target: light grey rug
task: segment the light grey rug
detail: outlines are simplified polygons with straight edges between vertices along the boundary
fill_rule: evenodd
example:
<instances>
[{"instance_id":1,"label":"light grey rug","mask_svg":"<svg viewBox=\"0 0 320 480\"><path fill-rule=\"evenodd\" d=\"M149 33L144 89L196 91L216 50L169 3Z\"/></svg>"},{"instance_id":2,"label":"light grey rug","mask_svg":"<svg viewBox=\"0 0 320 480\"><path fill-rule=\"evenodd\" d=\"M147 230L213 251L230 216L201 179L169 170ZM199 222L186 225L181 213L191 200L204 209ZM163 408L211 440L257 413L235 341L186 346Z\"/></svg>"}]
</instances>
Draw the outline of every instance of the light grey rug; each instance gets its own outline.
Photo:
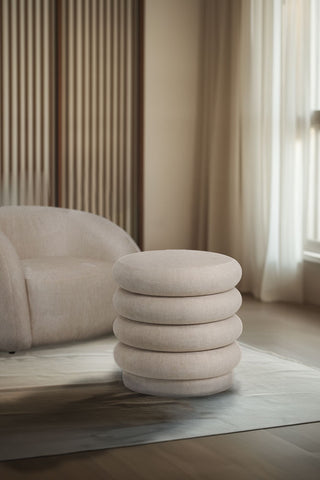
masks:
<instances>
[{"instance_id":1,"label":"light grey rug","mask_svg":"<svg viewBox=\"0 0 320 480\"><path fill-rule=\"evenodd\" d=\"M311 422L320 421L320 370L241 344L243 357L235 372L235 382L232 390L210 397L190 399L158 398L136 394L125 389L121 382L121 375L113 360L112 352L115 341L113 337L59 348L35 349L27 353L10 356L6 354L0 355L0 460L66 453L148 443Z\"/></svg>"}]
</instances>

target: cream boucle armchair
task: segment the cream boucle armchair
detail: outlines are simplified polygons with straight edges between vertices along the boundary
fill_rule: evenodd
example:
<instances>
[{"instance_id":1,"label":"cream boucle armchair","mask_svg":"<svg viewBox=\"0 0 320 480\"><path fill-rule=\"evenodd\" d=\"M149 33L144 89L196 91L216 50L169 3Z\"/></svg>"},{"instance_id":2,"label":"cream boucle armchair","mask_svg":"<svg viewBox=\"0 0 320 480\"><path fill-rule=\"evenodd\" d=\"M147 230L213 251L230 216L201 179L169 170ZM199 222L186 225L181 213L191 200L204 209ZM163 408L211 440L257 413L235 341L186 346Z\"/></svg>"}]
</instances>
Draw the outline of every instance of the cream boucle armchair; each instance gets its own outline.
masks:
<instances>
[{"instance_id":1,"label":"cream boucle armchair","mask_svg":"<svg viewBox=\"0 0 320 480\"><path fill-rule=\"evenodd\" d=\"M126 232L109 220L86 212L50 207L9 206L0 208L0 351L24 350L34 346L91 338L111 332L115 315L112 304L112 297L116 287L111 274L112 265L119 257L139 250L136 244Z\"/></svg>"}]
</instances>

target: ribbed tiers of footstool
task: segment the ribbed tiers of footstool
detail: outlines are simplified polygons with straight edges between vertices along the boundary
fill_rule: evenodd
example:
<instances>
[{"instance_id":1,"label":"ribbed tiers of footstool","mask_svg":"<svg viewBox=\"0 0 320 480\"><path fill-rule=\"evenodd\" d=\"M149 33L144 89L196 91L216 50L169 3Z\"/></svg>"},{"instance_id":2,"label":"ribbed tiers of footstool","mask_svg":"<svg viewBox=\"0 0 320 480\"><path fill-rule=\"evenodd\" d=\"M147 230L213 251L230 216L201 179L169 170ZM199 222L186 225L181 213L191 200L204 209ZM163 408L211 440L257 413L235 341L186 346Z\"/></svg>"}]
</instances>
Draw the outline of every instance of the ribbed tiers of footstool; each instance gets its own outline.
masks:
<instances>
[{"instance_id":1,"label":"ribbed tiers of footstool","mask_svg":"<svg viewBox=\"0 0 320 480\"><path fill-rule=\"evenodd\" d=\"M198 396L209 395L223 391L232 386L232 371L240 361L241 351L236 341L242 333L242 322L236 314L241 305L241 295L235 287L241 278L241 268L238 262L230 257L211 252L184 250L163 250L134 253L121 258L114 264L113 275L119 286L113 300L118 316L114 323L114 332L119 341L114 352L116 362L123 371L123 380L127 388L144 394L172 396Z\"/></svg>"}]
</instances>

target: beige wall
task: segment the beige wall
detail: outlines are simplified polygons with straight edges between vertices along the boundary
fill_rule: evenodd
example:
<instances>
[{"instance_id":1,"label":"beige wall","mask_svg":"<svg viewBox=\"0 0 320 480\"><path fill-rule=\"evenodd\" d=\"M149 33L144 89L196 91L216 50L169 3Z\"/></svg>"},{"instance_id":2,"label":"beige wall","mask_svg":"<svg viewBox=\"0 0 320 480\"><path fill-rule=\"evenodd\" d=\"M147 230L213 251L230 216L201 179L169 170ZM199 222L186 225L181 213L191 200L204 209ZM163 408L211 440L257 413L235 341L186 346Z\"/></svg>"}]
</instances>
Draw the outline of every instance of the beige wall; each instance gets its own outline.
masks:
<instances>
[{"instance_id":1,"label":"beige wall","mask_svg":"<svg viewBox=\"0 0 320 480\"><path fill-rule=\"evenodd\" d=\"M194 206L194 177L197 121L198 85L202 1L194 0L145 0L145 109L144 154L144 249L193 248L194 222L193 210Z\"/></svg>"},{"instance_id":2,"label":"beige wall","mask_svg":"<svg viewBox=\"0 0 320 480\"><path fill-rule=\"evenodd\" d=\"M320 282L320 263L316 262L304 261L304 294L305 302L313 304L320 306L319 290Z\"/></svg>"}]
</instances>

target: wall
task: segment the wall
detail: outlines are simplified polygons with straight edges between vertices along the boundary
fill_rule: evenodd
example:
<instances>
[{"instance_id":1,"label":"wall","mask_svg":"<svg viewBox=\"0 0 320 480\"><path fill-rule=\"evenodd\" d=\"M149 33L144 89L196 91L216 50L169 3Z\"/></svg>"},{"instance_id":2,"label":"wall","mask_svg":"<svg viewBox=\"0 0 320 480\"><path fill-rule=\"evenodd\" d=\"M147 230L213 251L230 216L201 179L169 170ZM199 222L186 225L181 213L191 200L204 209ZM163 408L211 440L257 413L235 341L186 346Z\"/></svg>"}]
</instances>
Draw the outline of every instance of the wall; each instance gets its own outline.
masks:
<instances>
[{"instance_id":1,"label":"wall","mask_svg":"<svg viewBox=\"0 0 320 480\"><path fill-rule=\"evenodd\" d=\"M320 294L319 296L320 288L320 262L312 261L314 262L308 261L304 261L304 296L305 302L320 306Z\"/></svg>"},{"instance_id":2,"label":"wall","mask_svg":"<svg viewBox=\"0 0 320 480\"><path fill-rule=\"evenodd\" d=\"M202 2L197 0L145 0L145 56L144 165L144 249L193 248L194 224L194 175L197 134L197 114L199 94L199 69L202 10Z\"/></svg>"}]
</instances>

